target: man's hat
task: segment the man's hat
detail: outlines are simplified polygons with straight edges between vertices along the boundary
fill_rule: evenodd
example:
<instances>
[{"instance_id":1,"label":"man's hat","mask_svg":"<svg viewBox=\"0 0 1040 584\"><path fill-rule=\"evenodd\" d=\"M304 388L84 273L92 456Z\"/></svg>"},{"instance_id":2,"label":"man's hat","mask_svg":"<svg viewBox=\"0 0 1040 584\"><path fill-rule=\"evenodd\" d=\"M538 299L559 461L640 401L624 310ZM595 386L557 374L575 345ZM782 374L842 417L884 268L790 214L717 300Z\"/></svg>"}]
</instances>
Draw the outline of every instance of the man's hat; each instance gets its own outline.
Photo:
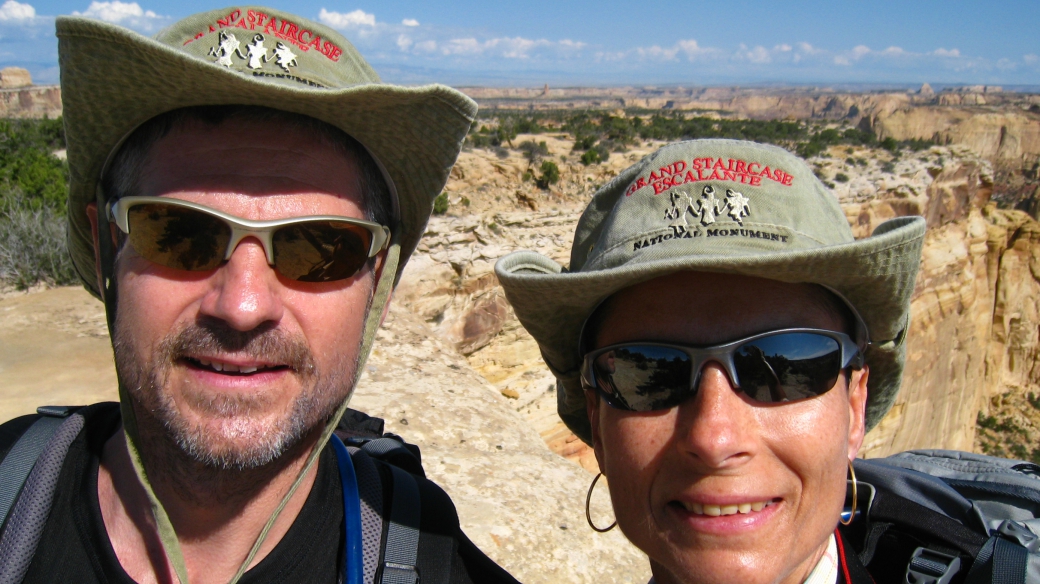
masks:
<instances>
[{"instance_id":1,"label":"man's hat","mask_svg":"<svg viewBox=\"0 0 1040 584\"><path fill-rule=\"evenodd\" d=\"M793 283L814 283L826 287L842 298L859 317L861 332L870 342L865 354L870 370L866 422L868 429L877 424L891 406L901 382L910 302L919 263L926 221L919 217L902 217L885 222L868 238L856 241L837 200L801 159L778 147L734 140L694 140L666 146L628 169L595 193L577 226L569 269L535 252L515 252L499 260L495 269L518 318L539 344L543 358L558 380L558 413L571 430L587 442L592 438L579 373L582 357L578 346L585 321L599 304L619 290L677 271L696 271L746 275Z\"/></svg>"},{"instance_id":2,"label":"man's hat","mask_svg":"<svg viewBox=\"0 0 1040 584\"><path fill-rule=\"evenodd\" d=\"M213 105L253 105L306 115L336 126L362 143L384 170L396 195L397 222L392 235L401 248L400 269L416 246L431 213L433 199L440 193L475 115L477 105L462 93L444 86L402 87L383 83L348 40L330 28L278 10L241 6L192 15L149 38L121 27L81 17L57 18L62 94L70 173L68 244L74 264L89 291L97 295L92 235L84 208L96 199L96 188L105 165L123 140L144 122L160 114L183 107Z\"/></svg>"}]
</instances>

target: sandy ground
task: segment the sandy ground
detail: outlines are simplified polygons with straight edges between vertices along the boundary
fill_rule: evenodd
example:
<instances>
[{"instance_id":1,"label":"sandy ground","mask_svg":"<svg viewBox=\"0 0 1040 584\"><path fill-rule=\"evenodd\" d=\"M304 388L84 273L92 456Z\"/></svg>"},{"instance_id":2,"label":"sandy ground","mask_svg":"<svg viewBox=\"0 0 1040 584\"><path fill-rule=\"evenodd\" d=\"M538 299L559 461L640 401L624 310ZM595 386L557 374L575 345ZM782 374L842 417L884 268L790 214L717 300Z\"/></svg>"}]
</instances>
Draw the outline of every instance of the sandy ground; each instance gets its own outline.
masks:
<instances>
[{"instance_id":1,"label":"sandy ground","mask_svg":"<svg viewBox=\"0 0 1040 584\"><path fill-rule=\"evenodd\" d=\"M107 334L103 305L80 287L64 287L26 293L7 293L0 297L0 422L32 412L40 405L81 405L117 399L117 387L111 347Z\"/></svg>"}]
</instances>

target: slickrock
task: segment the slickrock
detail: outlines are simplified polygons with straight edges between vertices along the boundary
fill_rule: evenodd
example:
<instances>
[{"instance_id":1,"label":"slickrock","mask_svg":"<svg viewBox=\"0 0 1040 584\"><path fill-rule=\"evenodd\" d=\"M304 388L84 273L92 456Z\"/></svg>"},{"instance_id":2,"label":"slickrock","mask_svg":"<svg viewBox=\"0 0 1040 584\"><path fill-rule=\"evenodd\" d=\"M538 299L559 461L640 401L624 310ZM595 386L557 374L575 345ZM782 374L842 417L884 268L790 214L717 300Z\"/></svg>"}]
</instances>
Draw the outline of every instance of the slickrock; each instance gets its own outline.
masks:
<instances>
[{"instance_id":1,"label":"slickrock","mask_svg":"<svg viewBox=\"0 0 1040 584\"><path fill-rule=\"evenodd\" d=\"M29 71L23 68L15 67L6 67L0 70L0 89L14 89L32 86L32 80Z\"/></svg>"},{"instance_id":2,"label":"slickrock","mask_svg":"<svg viewBox=\"0 0 1040 584\"><path fill-rule=\"evenodd\" d=\"M509 400L496 392L451 346L432 336L422 320L400 306L391 310L351 405L387 420L387 429L420 445L427 474L452 496L467 535L482 549L524 583L632 582L642 584L650 578L647 560L617 530L601 535L588 528L584 515L585 494L592 477L586 471L552 454L539 436L512 408ZM594 518L607 525L613 518L606 497L592 509Z\"/></svg>"}]
</instances>

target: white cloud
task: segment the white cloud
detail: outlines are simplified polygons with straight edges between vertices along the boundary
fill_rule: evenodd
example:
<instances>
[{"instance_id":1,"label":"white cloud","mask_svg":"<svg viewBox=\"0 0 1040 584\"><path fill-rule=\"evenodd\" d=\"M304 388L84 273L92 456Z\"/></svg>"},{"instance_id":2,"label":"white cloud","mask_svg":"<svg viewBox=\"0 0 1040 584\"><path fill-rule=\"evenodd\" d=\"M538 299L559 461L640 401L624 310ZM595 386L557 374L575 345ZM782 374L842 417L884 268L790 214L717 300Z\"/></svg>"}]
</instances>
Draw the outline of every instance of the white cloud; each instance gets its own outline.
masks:
<instances>
[{"instance_id":1,"label":"white cloud","mask_svg":"<svg viewBox=\"0 0 1040 584\"><path fill-rule=\"evenodd\" d=\"M793 50L793 49L790 45L786 44L779 44L781 45L776 45L773 50L779 52L789 52Z\"/></svg>"},{"instance_id":2,"label":"white cloud","mask_svg":"<svg viewBox=\"0 0 1040 584\"><path fill-rule=\"evenodd\" d=\"M374 27L376 24L375 14L367 13L360 9L345 13L329 11L322 7L319 14L319 19L322 23L334 28L341 29L362 26Z\"/></svg>"},{"instance_id":3,"label":"white cloud","mask_svg":"<svg viewBox=\"0 0 1040 584\"><path fill-rule=\"evenodd\" d=\"M0 6L0 21L21 21L34 19L36 16L35 8L31 5L26 3L20 3L15 0L8 0Z\"/></svg>"},{"instance_id":4,"label":"white cloud","mask_svg":"<svg viewBox=\"0 0 1040 584\"><path fill-rule=\"evenodd\" d=\"M1023 56L1023 61L1028 64L1034 64L1040 61L1040 56L1033 54L1027 54Z\"/></svg>"},{"instance_id":5,"label":"white cloud","mask_svg":"<svg viewBox=\"0 0 1040 584\"><path fill-rule=\"evenodd\" d=\"M959 50L955 48L950 50L943 48L939 48L932 52L933 55L941 57L954 57L952 58L960 57L961 55Z\"/></svg>"},{"instance_id":6,"label":"white cloud","mask_svg":"<svg viewBox=\"0 0 1040 584\"><path fill-rule=\"evenodd\" d=\"M475 37L453 38L440 41L429 39L421 41L416 41L406 34L399 34L396 40L396 45L400 51L417 54L428 54L437 53L443 56L468 57L486 56L507 59L528 59L543 56L566 56L580 51L586 47L585 43L568 39L553 41L542 39L528 39L521 37L502 37L487 39L479 39Z\"/></svg>"},{"instance_id":7,"label":"white cloud","mask_svg":"<svg viewBox=\"0 0 1040 584\"><path fill-rule=\"evenodd\" d=\"M749 50L746 46L741 45L741 49L738 53L736 57L744 59L757 64L764 64L772 62L772 56L768 50L761 46L757 46Z\"/></svg>"},{"instance_id":8,"label":"white cloud","mask_svg":"<svg viewBox=\"0 0 1040 584\"><path fill-rule=\"evenodd\" d=\"M407 18L402 20L402 25L409 27L416 27L420 25L419 20Z\"/></svg>"},{"instance_id":9,"label":"white cloud","mask_svg":"<svg viewBox=\"0 0 1040 584\"><path fill-rule=\"evenodd\" d=\"M851 54L853 59L859 59L866 55L871 54L871 49L864 45L858 45L851 50Z\"/></svg>"},{"instance_id":10,"label":"white cloud","mask_svg":"<svg viewBox=\"0 0 1040 584\"><path fill-rule=\"evenodd\" d=\"M881 55L888 56L903 56L909 54L900 47L895 46L891 46L880 52Z\"/></svg>"},{"instance_id":11,"label":"white cloud","mask_svg":"<svg viewBox=\"0 0 1040 584\"><path fill-rule=\"evenodd\" d=\"M158 18L157 14L150 10L146 11L136 2L125 3L118 0L114 0L109 2L103 2L93 1L85 12L81 13L73 11L74 15L86 16L113 23L121 23L128 20L139 18Z\"/></svg>"},{"instance_id":12,"label":"white cloud","mask_svg":"<svg viewBox=\"0 0 1040 584\"><path fill-rule=\"evenodd\" d=\"M122 2L118 0L110 1L93 1L84 13L73 11L72 15L84 16L125 26L139 31L148 32L156 30L169 23L171 19L167 16L160 15L151 10L145 10L136 2Z\"/></svg>"}]
</instances>

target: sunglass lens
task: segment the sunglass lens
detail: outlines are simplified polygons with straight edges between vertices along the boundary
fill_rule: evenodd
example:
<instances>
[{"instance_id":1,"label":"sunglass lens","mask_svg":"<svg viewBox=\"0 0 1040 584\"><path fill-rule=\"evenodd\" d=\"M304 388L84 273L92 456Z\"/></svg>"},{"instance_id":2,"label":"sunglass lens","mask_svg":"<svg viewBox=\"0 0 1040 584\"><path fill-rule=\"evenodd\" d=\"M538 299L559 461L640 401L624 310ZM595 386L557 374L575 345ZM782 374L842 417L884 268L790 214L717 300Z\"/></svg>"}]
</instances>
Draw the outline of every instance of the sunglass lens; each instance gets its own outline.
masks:
<instances>
[{"instance_id":1,"label":"sunglass lens","mask_svg":"<svg viewBox=\"0 0 1040 584\"><path fill-rule=\"evenodd\" d=\"M812 333L785 333L766 337L745 343L734 352L733 360L740 390L757 402L771 403L798 400L821 395L833 387L840 373L841 365L841 347L837 340L824 335Z\"/></svg>"},{"instance_id":2,"label":"sunglass lens","mask_svg":"<svg viewBox=\"0 0 1040 584\"><path fill-rule=\"evenodd\" d=\"M593 365L596 382L604 393L614 400L613 406L640 412L667 409L682 402L689 394L691 375L691 365L689 356L681 350L650 345L628 345L603 353L596 358Z\"/></svg>"},{"instance_id":3,"label":"sunglass lens","mask_svg":"<svg viewBox=\"0 0 1040 584\"><path fill-rule=\"evenodd\" d=\"M335 221L309 221L287 226L276 231L273 236L275 267L282 274L290 279L307 282L320 282L340 280L351 277L358 272L368 259L372 236L368 230L350 223Z\"/></svg>"},{"instance_id":4,"label":"sunglass lens","mask_svg":"<svg viewBox=\"0 0 1040 584\"><path fill-rule=\"evenodd\" d=\"M168 267L181 270L201 271L215 269L222 262L231 234L230 227L220 219L198 210L172 205L150 203L132 206L128 211L129 241L134 250L147 260Z\"/></svg>"}]
</instances>

